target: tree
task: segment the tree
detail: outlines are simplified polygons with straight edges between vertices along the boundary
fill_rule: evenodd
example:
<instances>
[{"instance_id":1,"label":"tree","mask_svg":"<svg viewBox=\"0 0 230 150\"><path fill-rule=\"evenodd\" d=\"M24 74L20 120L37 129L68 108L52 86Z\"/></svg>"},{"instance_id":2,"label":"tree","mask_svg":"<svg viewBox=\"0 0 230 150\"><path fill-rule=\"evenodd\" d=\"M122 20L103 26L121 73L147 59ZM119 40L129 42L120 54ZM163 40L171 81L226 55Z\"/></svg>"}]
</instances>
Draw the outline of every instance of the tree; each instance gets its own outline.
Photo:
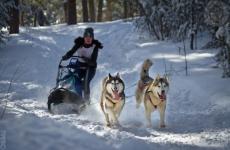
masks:
<instances>
[{"instance_id":1,"label":"tree","mask_svg":"<svg viewBox=\"0 0 230 150\"><path fill-rule=\"evenodd\" d=\"M95 16L95 7L94 0L90 0L88 1L89 3L89 10L90 14L89 12L90 16L90 20L91 22L95 22L96 21Z\"/></svg>"},{"instance_id":2,"label":"tree","mask_svg":"<svg viewBox=\"0 0 230 150\"><path fill-rule=\"evenodd\" d=\"M128 1L127 0L123 0L124 14L124 19L128 18Z\"/></svg>"},{"instance_id":3,"label":"tree","mask_svg":"<svg viewBox=\"0 0 230 150\"><path fill-rule=\"evenodd\" d=\"M102 8L103 10L103 0L98 0L98 10L97 21L100 22L102 21L102 17L103 13Z\"/></svg>"},{"instance_id":4,"label":"tree","mask_svg":"<svg viewBox=\"0 0 230 150\"><path fill-rule=\"evenodd\" d=\"M49 25L50 24L47 19L45 15L44 16L44 12L40 7L37 11L36 15L37 17L37 19L39 26Z\"/></svg>"},{"instance_id":5,"label":"tree","mask_svg":"<svg viewBox=\"0 0 230 150\"><path fill-rule=\"evenodd\" d=\"M67 13L68 19L67 24L69 25L76 24L77 23L76 8L76 0L68 0L68 5L67 6L68 10Z\"/></svg>"},{"instance_id":6,"label":"tree","mask_svg":"<svg viewBox=\"0 0 230 150\"><path fill-rule=\"evenodd\" d=\"M123 8L124 18L132 18L137 15L139 14L139 9L140 11L138 0L122 0L123 2Z\"/></svg>"},{"instance_id":7,"label":"tree","mask_svg":"<svg viewBox=\"0 0 230 150\"><path fill-rule=\"evenodd\" d=\"M107 0L106 3L107 1L106 10L106 18L108 21L112 21L112 0Z\"/></svg>"},{"instance_id":8,"label":"tree","mask_svg":"<svg viewBox=\"0 0 230 150\"><path fill-rule=\"evenodd\" d=\"M10 30L9 32L10 34L19 33L19 10L18 8L19 4L19 0L14 0L15 7L13 7L10 11Z\"/></svg>"},{"instance_id":9,"label":"tree","mask_svg":"<svg viewBox=\"0 0 230 150\"><path fill-rule=\"evenodd\" d=\"M205 22L211 26L214 30L214 35L213 40L216 42L212 42L215 44L213 45L217 45L217 41L218 42L221 48L217 55L217 62L218 60L221 64L223 69L223 73L222 77L230 77L230 25L229 20L230 16L229 11L230 13L230 2L226 0L219 1L217 0L210 0L206 8L205 15Z\"/></svg>"},{"instance_id":10,"label":"tree","mask_svg":"<svg viewBox=\"0 0 230 150\"><path fill-rule=\"evenodd\" d=\"M82 0L82 10L83 16L82 14L83 18L83 22L88 22L88 1L86 0Z\"/></svg>"},{"instance_id":11,"label":"tree","mask_svg":"<svg viewBox=\"0 0 230 150\"><path fill-rule=\"evenodd\" d=\"M64 12L64 18L66 19L64 19L67 24L68 18L68 1L66 0L64 0L63 4Z\"/></svg>"},{"instance_id":12,"label":"tree","mask_svg":"<svg viewBox=\"0 0 230 150\"><path fill-rule=\"evenodd\" d=\"M13 8L14 6L15 8L14 1L15 0L7 0L3 1L0 1L0 44L2 41L3 43L7 33L2 29L6 28L9 24L9 18L10 20L9 10Z\"/></svg>"},{"instance_id":13,"label":"tree","mask_svg":"<svg viewBox=\"0 0 230 150\"><path fill-rule=\"evenodd\" d=\"M139 0L139 3L141 7L141 13L145 15L139 19L139 25L140 25L144 28L148 29L153 36L160 40L163 40L167 38L172 38L178 40L182 40L180 35L183 31L186 35L189 35L191 39L190 44L191 49L195 48L194 47L194 43L196 35L199 29L200 29L205 26L204 23L204 13L205 7L207 4L207 0L190 0L192 1L184 0L172 0L174 1L168 0Z\"/></svg>"},{"instance_id":14,"label":"tree","mask_svg":"<svg viewBox=\"0 0 230 150\"><path fill-rule=\"evenodd\" d=\"M20 15L19 13L20 17L19 16L20 19L20 25L23 26L24 26L24 17L23 4L24 3L23 0L20 0L20 6L21 4L20 11Z\"/></svg>"}]
</instances>

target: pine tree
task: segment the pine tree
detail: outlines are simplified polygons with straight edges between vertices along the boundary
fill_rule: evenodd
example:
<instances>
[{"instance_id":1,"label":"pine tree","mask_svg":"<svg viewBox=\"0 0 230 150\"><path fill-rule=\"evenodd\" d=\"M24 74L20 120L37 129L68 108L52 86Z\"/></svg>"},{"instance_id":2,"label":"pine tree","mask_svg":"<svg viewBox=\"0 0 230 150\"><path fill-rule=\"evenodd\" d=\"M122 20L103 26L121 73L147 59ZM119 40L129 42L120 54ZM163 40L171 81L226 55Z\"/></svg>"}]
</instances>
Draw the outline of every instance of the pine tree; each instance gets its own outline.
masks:
<instances>
[{"instance_id":1,"label":"pine tree","mask_svg":"<svg viewBox=\"0 0 230 150\"><path fill-rule=\"evenodd\" d=\"M10 30L9 32L10 34L19 33L19 10L18 8L19 4L19 0L14 0L15 7L11 8L10 11L10 21L9 19Z\"/></svg>"},{"instance_id":2,"label":"pine tree","mask_svg":"<svg viewBox=\"0 0 230 150\"><path fill-rule=\"evenodd\" d=\"M67 24L68 18L68 1L66 0L64 0L63 4L64 12L64 18L66 19L64 19Z\"/></svg>"},{"instance_id":3,"label":"pine tree","mask_svg":"<svg viewBox=\"0 0 230 150\"><path fill-rule=\"evenodd\" d=\"M82 12L83 16L82 14L83 20L83 22L88 22L88 0L82 0Z\"/></svg>"},{"instance_id":4,"label":"pine tree","mask_svg":"<svg viewBox=\"0 0 230 150\"><path fill-rule=\"evenodd\" d=\"M14 6L15 8L14 1L12 0L4 0L0 1L0 42L3 42L5 38L6 34L7 33L2 30L7 27L8 27L9 19L10 19L9 10L13 8Z\"/></svg>"},{"instance_id":5,"label":"pine tree","mask_svg":"<svg viewBox=\"0 0 230 150\"><path fill-rule=\"evenodd\" d=\"M106 3L107 4L106 7L106 18L108 21L112 21L112 0L107 0Z\"/></svg>"},{"instance_id":6,"label":"pine tree","mask_svg":"<svg viewBox=\"0 0 230 150\"><path fill-rule=\"evenodd\" d=\"M96 21L95 16L95 7L94 0L88 0L89 4L89 10L90 14L89 12L90 16L90 20L91 22L95 22Z\"/></svg>"},{"instance_id":7,"label":"pine tree","mask_svg":"<svg viewBox=\"0 0 230 150\"><path fill-rule=\"evenodd\" d=\"M68 11L68 19L67 24L69 25L76 24L77 23L76 8L76 0L68 0L68 8L67 6L68 10L67 13Z\"/></svg>"},{"instance_id":8,"label":"pine tree","mask_svg":"<svg viewBox=\"0 0 230 150\"><path fill-rule=\"evenodd\" d=\"M123 9L124 13L124 19L128 18L128 1L127 0L123 0L123 4L124 10Z\"/></svg>"},{"instance_id":9,"label":"pine tree","mask_svg":"<svg viewBox=\"0 0 230 150\"><path fill-rule=\"evenodd\" d=\"M103 6L103 0L98 0L98 10L97 21L100 22L102 21L103 11L102 12Z\"/></svg>"}]
</instances>

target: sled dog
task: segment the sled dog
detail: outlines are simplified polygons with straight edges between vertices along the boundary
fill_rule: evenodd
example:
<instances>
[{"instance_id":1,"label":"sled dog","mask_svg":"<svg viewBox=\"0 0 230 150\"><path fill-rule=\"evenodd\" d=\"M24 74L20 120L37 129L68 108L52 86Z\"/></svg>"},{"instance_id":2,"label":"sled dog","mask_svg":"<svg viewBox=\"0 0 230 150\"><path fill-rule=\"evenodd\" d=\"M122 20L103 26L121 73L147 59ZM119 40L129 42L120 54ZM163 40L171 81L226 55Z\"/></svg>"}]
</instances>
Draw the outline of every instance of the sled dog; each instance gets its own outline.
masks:
<instances>
[{"instance_id":1,"label":"sled dog","mask_svg":"<svg viewBox=\"0 0 230 150\"><path fill-rule=\"evenodd\" d=\"M165 123L165 113L166 107L167 95L169 88L169 81L167 76L161 77L159 74L147 87L144 93L144 101L145 113L147 121L147 125L148 127L152 127L151 118L151 113L157 109L158 109L160 116L160 127L163 128L166 126Z\"/></svg>"},{"instance_id":2,"label":"sled dog","mask_svg":"<svg viewBox=\"0 0 230 150\"><path fill-rule=\"evenodd\" d=\"M136 105L138 109L142 101L144 101L145 113L145 114L147 121L147 126L150 127L152 126L151 119L151 113L157 109L159 109L158 110L160 114L160 127L165 127L165 114L167 94L169 89L169 81L167 76L165 75L162 77L159 75L154 79L149 76L149 70L153 63L150 59L146 59L143 64L141 70L140 76L135 93L136 99Z\"/></svg>"},{"instance_id":3,"label":"sled dog","mask_svg":"<svg viewBox=\"0 0 230 150\"><path fill-rule=\"evenodd\" d=\"M118 72L116 76L113 76L110 74L106 77L103 79L102 86L102 88L100 104L101 109L105 117L107 127L108 126L113 126L120 125L118 119L123 108L125 103L125 95L124 91L125 87L124 83L119 74Z\"/></svg>"}]
</instances>

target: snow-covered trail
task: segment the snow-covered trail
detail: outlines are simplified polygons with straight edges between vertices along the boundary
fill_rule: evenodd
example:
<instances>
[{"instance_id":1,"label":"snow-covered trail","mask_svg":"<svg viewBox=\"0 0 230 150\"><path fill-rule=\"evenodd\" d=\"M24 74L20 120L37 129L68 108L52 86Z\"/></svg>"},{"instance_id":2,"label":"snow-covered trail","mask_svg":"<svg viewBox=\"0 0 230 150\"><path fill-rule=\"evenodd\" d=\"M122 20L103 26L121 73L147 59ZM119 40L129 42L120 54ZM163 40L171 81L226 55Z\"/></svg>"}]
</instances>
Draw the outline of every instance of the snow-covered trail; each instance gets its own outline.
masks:
<instances>
[{"instance_id":1,"label":"snow-covered trail","mask_svg":"<svg viewBox=\"0 0 230 150\"><path fill-rule=\"evenodd\" d=\"M18 67L19 69L13 80L12 86L8 95L8 101L6 113L0 123L0 131L6 131L6 149L13 149L101 149L194 149L230 149L230 109L230 80L220 78L222 70L211 67L216 62L212 59L216 50L203 50L189 51L188 57L189 65L189 77L184 76L184 57L178 54L178 46L183 46L179 43L152 41L143 33L137 32L131 22L114 21L116 22L111 22L92 24L80 24L75 26L57 25L57 26L34 28L21 28L21 33L11 37L9 42L0 50L0 95L1 99L6 97L9 84L13 74ZM88 26L95 27L95 36L103 43L104 47L100 52L98 60L98 69L96 75L91 84L93 105L80 116L73 114L68 114L65 109L61 114L52 115L47 112L46 103L48 91L55 85L55 80L58 62L62 55L73 45L73 41L75 37L82 35L84 28ZM100 111L97 103L99 99L101 86L101 80L109 73L113 73L120 72L126 84L126 95L133 95L135 87L129 87L138 81L140 67L144 59L149 58L154 61L154 65L151 69L150 73L154 78L158 73L163 74L165 71L165 63L172 73L170 85L170 90L167 105L166 120L167 128L161 129L158 127L159 117L157 113L153 113L152 117L154 125L152 129L145 129L144 108L136 110L134 97L128 98L120 119L122 127L118 129L111 129L104 126L103 117ZM1 101L0 111L1 113L5 102ZM64 108L67 106L61 105L60 108ZM202 37L199 43L202 44Z\"/></svg>"}]
</instances>

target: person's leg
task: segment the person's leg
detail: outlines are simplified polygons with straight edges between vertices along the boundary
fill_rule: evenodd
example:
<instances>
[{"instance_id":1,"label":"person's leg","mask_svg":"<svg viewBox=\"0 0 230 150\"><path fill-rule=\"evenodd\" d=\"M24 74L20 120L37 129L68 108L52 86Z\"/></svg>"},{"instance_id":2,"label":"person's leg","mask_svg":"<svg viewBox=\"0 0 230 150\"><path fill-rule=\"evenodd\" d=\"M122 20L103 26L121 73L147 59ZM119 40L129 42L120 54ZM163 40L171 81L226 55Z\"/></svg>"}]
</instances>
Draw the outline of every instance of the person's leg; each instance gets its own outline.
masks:
<instances>
[{"instance_id":1,"label":"person's leg","mask_svg":"<svg viewBox=\"0 0 230 150\"><path fill-rule=\"evenodd\" d=\"M85 81L88 83L85 83L85 87L86 85L85 90L85 98L86 100L90 100L90 83L93 78L94 77L96 72L96 68L89 68L88 71L88 76L86 72L86 74Z\"/></svg>"},{"instance_id":2,"label":"person's leg","mask_svg":"<svg viewBox=\"0 0 230 150\"><path fill-rule=\"evenodd\" d=\"M84 73L82 69L76 69L75 72L75 88L77 93L82 97L83 97L82 93L83 89L83 85L82 78L84 77Z\"/></svg>"}]
</instances>

